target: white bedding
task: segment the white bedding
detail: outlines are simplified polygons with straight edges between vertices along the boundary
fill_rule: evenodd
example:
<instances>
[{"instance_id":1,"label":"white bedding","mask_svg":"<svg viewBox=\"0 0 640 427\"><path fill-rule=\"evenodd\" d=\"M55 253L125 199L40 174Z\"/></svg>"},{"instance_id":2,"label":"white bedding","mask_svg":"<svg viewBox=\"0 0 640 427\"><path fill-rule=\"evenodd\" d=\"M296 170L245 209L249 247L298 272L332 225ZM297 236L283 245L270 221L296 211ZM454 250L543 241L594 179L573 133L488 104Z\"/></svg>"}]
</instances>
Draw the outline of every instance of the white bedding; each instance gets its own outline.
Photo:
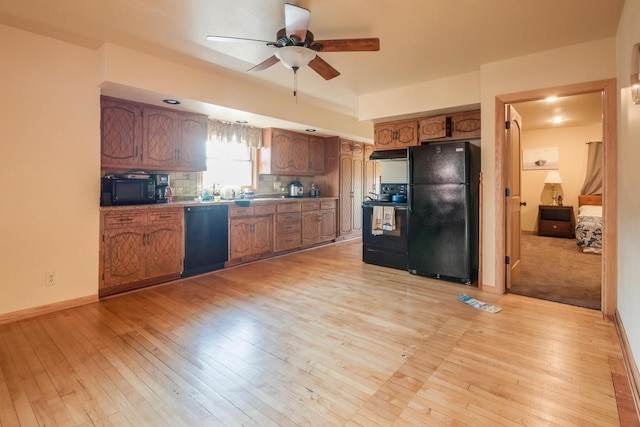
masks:
<instances>
[{"instance_id":1,"label":"white bedding","mask_svg":"<svg viewBox=\"0 0 640 427\"><path fill-rule=\"evenodd\" d=\"M602 217L602 206L586 205L584 205L579 207L579 211L578 216L580 219L580 216L585 216Z\"/></svg>"},{"instance_id":2,"label":"white bedding","mask_svg":"<svg viewBox=\"0 0 640 427\"><path fill-rule=\"evenodd\" d=\"M577 241L577 245L586 253L602 253L602 206L587 205L579 206L578 223L575 228L575 233Z\"/></svg>"}]
</instances>

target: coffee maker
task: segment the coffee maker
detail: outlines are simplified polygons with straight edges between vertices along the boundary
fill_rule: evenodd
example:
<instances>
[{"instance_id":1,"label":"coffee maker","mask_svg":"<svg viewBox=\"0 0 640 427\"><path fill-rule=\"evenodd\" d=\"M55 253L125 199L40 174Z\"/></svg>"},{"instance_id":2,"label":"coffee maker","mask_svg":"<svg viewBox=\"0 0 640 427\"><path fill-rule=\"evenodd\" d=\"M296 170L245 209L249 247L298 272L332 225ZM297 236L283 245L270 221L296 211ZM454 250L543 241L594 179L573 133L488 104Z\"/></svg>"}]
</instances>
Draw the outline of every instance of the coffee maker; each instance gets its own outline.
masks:
<instances>
[{"instance_id":1,"label":"coffee maker","mask_svg":"<svg viewBox=\"0 0 640 427\"><path fill-rule=\"evenodd\" d=\"M169 174L155 174L151 176L155 183L155 187L156 203L169 203L171 195L170 180Z\"/></svg>"}]
</instances>

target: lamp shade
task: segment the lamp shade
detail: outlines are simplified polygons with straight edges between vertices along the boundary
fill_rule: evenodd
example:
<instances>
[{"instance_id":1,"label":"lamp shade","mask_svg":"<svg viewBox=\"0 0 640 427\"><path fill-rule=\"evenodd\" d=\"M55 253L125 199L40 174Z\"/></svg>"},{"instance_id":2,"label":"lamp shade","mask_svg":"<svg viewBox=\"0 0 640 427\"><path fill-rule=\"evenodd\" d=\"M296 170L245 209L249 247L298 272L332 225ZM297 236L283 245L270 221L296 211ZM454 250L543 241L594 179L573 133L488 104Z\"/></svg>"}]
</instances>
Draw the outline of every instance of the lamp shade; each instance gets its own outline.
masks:
<instances>
[{"instance_id":1,"label":"lamp shade","mask_svg":"<svg viewBox=\"0 0 640 427\"><path fill-rule=\"evenodd\" d=\"M549 171L546 176L544 183L547 184L562 184L562 180L560 175L558 171Z\"/></svg>"},{"instance_id":2,"label":"lamp shade","mask_svg":"<svg viewBox=\"0 0 640 427\"><path fill-rule=\"evenodd\" d=\"M286 68L292 69L296 68L297 69L301 68L307 65L316 55L315 51L301 46L285 46L280 48L275 52L275 56L279 59Z\"/></svg>"}]
</instances>

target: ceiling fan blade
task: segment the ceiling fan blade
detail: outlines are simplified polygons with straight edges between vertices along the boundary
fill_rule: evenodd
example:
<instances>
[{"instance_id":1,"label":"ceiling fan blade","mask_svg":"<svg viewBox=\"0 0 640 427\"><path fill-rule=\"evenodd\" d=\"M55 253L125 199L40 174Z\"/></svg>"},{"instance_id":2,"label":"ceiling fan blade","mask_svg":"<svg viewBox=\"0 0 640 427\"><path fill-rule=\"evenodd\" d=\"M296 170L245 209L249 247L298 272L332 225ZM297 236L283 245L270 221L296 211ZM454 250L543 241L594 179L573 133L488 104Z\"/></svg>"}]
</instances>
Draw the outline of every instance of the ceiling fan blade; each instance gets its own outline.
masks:
<instances>
[{"instance_id":1,"label":"ceiling fan blade","mask_svg":"<svg viewBox=\"0 0 640 427\"><path fill-rule=\"evenodd\" d=\"M296 6L292 4L286 3L285 5L285 24L287 37L296 36L300 41L305 41L310 18L310 10Z\"/></svg>"},{"instance_id":2,"label":"ceiling fan blade","mask_svg":"<svg viewBox=\"0 0 640 427\"><path fill-rule=\"evenodd\" d=\"M206 40L210 41L227 42L253 42L268 43L272 43L269 41L246 38L235 37L223 36L208 35L207 37L206 35Z\"/></svg>"},{"instance_id":3,"label":"ceiling fan blade","mask_svg":"<svg viewBox=\"0 0 640 427\"><path fill-rule=\"evenodd\" d=\"M333 79L341 74L334 68L325 61L318 56L317 56L312 60L310 61L308 65L321 76L326 80Z\"/></svg>"},{"instance_id":4,"label":"ceiling fan blade","mask_svg":"<svg viewBox=\"0 0 640 427\"><path fill-rule=\"evenodd\" d=\"M311 49L324 52L333 52L356 51L380 51L380 43L379 38L357 38L355 39L346 39L324 40L316 40L310 47ZM323 46L320 49L315 47L319 45Z\"/></svg>"},{"instance_id":5,"label":"ceiling fan blade","mask_svg":"<svg viewBox=\"0 0 640 427\"><path fill-rule=\"evenodd\" d=\"M270 67L281 61L274 55L259 64L258 64L246 71L252 72L255 71L260 71Z\"/></svg>"}]
</instances>

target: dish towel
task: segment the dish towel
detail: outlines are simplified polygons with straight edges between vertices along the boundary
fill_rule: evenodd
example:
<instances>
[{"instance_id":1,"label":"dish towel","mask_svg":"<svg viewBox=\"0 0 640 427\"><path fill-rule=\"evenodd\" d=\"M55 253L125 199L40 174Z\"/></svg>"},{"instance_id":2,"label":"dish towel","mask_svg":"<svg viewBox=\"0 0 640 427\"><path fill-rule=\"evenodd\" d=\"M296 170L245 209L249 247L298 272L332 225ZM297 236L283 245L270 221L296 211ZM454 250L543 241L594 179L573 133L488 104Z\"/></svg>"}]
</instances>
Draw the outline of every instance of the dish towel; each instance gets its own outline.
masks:
<instances>
[{"instance_id":1,"label":"dish towel","mask_svg":"<svg viewBox=\"0 0 640 427\"><path fill-rule=\"evenodd\" d=\"M388 231L394 231L396 228L395 215L395 211L394 207L383 207L383 215L384 219L383 220L382 229Z\"/></svg>"},{"instance_id":2,"label":"dish towel","mask_svg":"<svg viewBox=\"0 0 640 427\"><path fill-rule=\"evenodd\" d=\"M383 227L384 212L382 206L373 206L372 224L372 228L371 233L374 235L380 235L384 233Z\"/></svg>"}]
</instances>

